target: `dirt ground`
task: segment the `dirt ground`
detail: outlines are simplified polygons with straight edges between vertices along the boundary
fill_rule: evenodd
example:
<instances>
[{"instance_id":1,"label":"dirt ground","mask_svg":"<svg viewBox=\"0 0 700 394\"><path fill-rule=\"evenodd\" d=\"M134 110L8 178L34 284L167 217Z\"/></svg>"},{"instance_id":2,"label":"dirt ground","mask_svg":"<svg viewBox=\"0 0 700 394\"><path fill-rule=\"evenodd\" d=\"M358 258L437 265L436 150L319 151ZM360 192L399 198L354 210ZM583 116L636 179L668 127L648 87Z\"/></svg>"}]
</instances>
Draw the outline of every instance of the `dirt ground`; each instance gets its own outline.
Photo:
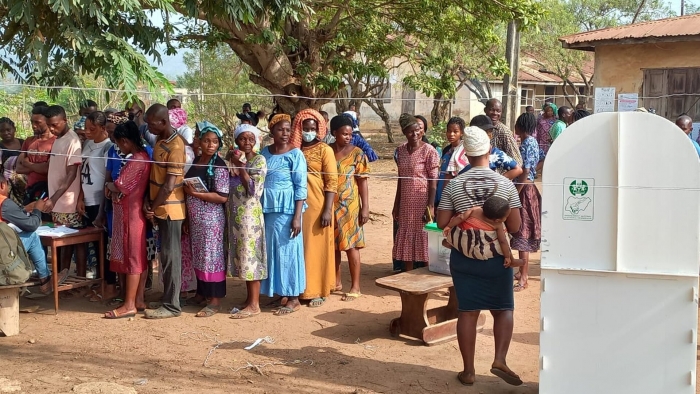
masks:
<instances>
[{"instance_id":1,"label":"dirt ground","mask_svg":"<svg viewBox=\"0 0 700 394\"><path fill-rule=\"evenodd\" d=\"M478 335L476 357L477 383L471 388L460 385L456 377L462 365L456 341L427 348L414 340L390 338L388 322L399 315L400 301L398 294L374 286L375 279L391 274L392 225L390 217L395 190L395 180L377 177L370 180L370 202L374 220L365 226L367 246L362 252L362 297L353 302L343 302L335 295L322 307L315 309L305 307L290 316L276 317L267 312L248 320L231 320L225 312L210 318L194 318L197 309L185 307L181 318L153 321L142 319L108 321L100 318L107 307L80 299L61 300L59 314L54 316L52 297L35 300L22 299L22 307L39 304L39 312L21 315L21 334L0 340L0 392L49 393L67 393L80 384L103 382L114 383L139 393L188 393L199 392L224 393L417 393L538 393L539 285L539 255L534 256L529 289L516 295L515 330L509 354L509 365L526 383L521 387L511 387L489 373L494 349L490 315L483 332ZM229 310L245 298L244 282L229 280L228 295L223 305ZM382 160L372 166L373 174L383 176L397 175L393 161ZM249 351L242 349L261 337L271 337L275 342L262 344ZM349 278L346 274L343 285L349 289ZM105 388L102 393L123 392ZM433 303L445 302L436 298Z\"/></svg>"}]
</instances>

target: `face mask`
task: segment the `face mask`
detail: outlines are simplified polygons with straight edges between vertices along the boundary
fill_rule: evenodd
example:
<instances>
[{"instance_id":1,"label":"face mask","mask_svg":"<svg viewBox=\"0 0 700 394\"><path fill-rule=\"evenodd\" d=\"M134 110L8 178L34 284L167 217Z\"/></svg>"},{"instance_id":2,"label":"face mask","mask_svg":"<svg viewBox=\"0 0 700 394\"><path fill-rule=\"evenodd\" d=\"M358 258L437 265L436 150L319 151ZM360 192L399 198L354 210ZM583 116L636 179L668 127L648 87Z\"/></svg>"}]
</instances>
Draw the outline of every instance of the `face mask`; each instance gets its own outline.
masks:
<instances>
[{"instance_id":1,"label":"face mask","mask_svg":"<svg viewBox=\"0 0 700 394\"><path fill-rule=\"evenodd\" d=\"M304 142L312 142L316 137L317 133L315 132L302 132L302 138Z\"/></svg>"},{"instance_id":2,"label":"face mask","mask_svg":"<svg viewBox=\"0 0 700 394\"><path fill-rule=\"evenodd\" d=\"M333 135L329 134L329 136L327 138L327 144L331 144L335 142L336 140L336 139Z\"/></svg>"}]
</instances>

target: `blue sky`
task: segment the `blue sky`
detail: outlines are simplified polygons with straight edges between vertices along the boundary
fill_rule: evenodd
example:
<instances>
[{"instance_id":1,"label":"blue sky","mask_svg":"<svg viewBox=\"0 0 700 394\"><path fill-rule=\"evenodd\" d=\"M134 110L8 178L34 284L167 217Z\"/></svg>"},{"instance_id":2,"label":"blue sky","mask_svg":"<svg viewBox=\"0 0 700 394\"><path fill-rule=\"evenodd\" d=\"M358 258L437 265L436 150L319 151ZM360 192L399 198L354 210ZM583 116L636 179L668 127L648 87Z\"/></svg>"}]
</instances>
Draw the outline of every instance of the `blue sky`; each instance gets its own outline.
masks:
<instances>
[{"instance_id":1,"label":"blue sky","mask_svg":"<svg viewBox=\"0 0 700 394\"><path fill-rule=\"evenodd\" d=\"M177 54L173 56L162 55L162 64L157 64L154 59L150 59L152 65L156 66L167 78L174 80L178 76L184 73L186 70L183 60L183 56L187 49L179 49ZM163 19L159 11L152 14L152 21L157 26L163 26ZM160 45L159 52L163 54L165 53L165 45Z\"/></svg>"}]
</instances>

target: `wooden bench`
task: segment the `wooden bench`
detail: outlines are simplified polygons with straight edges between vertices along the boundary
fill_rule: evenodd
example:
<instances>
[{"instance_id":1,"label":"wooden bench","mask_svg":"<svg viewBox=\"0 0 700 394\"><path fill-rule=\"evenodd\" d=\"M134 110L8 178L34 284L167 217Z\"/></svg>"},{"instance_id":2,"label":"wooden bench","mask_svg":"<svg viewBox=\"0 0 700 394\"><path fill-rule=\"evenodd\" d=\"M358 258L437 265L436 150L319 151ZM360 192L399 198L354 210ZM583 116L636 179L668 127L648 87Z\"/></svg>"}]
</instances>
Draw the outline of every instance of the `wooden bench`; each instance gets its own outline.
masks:
<instances>
[{"instance_id":1,"label":"wooden bench","mask_svg":"<svg viewBox=\"0 0 700 394\"><path fill-rule=\"evenodd\" d=\"M0 286L0 329L7 337L19 334L20 330L19 319L19 297L21 288L35 286L41 283L37 281L31 281L22 284L14 285Z\"/></svg>"},{"instance_id":2,"label":"wooden bench","mask_svg":"<svg viewBox=\"0 0 700 394\"><path fill-rule=\"evenodd\" d=\"M402 335L421 340L428 346L442 343L456 339L456 331L458 308L456 296L451 276L431 272L426 268L420 268L407 272L377 279L375 283L380 287L399 292L402 306L401 316L392 320L389 327L392 336L396 337ZM427 306L429 295L441 291L449 291L449 297L447 305L430 309ZM485 314L480 314L478 322L478 330L482 330L485 323Z\"/></svg>"}]
</instances>

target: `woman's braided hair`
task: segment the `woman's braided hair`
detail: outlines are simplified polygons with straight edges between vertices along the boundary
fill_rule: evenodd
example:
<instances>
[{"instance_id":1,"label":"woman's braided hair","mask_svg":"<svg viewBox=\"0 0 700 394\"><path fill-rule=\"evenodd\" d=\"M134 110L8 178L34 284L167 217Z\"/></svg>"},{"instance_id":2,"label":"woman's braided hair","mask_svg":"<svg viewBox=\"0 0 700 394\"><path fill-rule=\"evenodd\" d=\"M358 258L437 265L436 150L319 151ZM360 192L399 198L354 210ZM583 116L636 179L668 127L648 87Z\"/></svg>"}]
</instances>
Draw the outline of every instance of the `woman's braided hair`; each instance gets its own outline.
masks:
<instances>
[{"instance_id":1,"label":"woman's braided hair","mask_svg":"<svg viewBox=\"0 0 700 394\"><path fill-rule=\"evenodd\" d=\"M537 124L537 120L534 114L528 113L522 113L517 119L515 126L516 130L520 130L528 134L533 134L536 128Z\"/></svg>"}]
</instances>

